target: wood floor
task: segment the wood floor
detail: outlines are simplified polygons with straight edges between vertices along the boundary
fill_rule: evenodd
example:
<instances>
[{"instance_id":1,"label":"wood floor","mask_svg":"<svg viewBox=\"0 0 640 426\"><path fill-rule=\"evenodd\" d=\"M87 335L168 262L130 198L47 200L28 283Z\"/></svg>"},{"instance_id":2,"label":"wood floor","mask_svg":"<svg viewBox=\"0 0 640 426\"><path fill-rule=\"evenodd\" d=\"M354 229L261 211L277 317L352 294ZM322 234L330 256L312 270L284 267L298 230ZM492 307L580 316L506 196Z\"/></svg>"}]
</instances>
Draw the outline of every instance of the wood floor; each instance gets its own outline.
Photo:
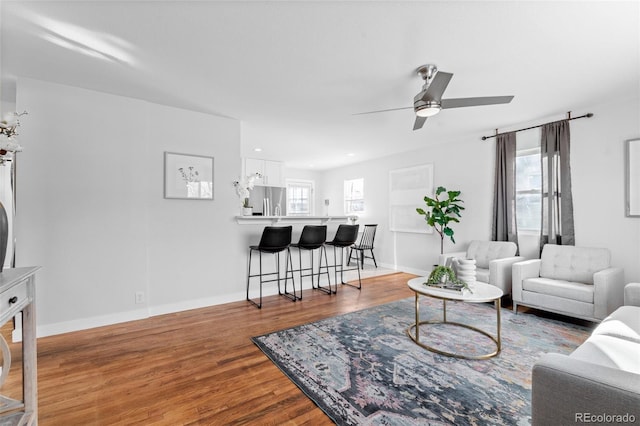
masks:
<instances>
[{"instance_id":1,"label":"wood floor","mask_svg":"<svg viewBox=\"0 0 640 426\"><path fill-rule=\"evenodd\" d=\"M267 297L260 311L246 301L161 316L138 321L38 339L39 425L186 425L257 424L261 425L306 424L313 425L334 424L250 341L250 337L413 296L405 283L414 275L397 273L363 280L362 291L342 285L336 295L329 296L317 291L304 291L303 300L294 303L280 296ZM16 396L20 391L20 345L12 343L13 365L10 377L2 390L3 394Z\"/></svg>"}]
</instances>

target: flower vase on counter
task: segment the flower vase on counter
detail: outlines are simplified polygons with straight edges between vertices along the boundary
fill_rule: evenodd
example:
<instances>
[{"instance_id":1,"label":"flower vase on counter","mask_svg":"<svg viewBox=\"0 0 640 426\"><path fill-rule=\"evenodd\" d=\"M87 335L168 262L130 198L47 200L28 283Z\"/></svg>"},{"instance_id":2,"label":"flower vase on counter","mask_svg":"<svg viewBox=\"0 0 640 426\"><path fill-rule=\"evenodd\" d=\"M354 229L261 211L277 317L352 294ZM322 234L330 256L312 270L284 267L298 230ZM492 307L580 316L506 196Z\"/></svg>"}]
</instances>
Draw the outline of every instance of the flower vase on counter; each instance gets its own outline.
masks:
<instances>
[{"instance_id":1,"label":"flower vase on counter","mask_svg":"<svg viewBox=\"0 0 640 426\"><path fill-rule=\"evenodd\" d=\"M257 173L247 176L243 179L233 182L237 194L242 201L242 216L253 216L253 208L250 204L250 192L254 187L255 180L261 177L261 174Z\"/></svg>"},{"instance_id":2,"label":"flower vase on counter","mask_svg":"<svg viewBox=\"0 0 640 426\"><path fill-rule=\"evenodd\" d=\"M249 198L245 198L243 202L242 209L242 215L245 216L252 216L253 214L253 208L249 203Z\"/></svg>"}]
</instances>

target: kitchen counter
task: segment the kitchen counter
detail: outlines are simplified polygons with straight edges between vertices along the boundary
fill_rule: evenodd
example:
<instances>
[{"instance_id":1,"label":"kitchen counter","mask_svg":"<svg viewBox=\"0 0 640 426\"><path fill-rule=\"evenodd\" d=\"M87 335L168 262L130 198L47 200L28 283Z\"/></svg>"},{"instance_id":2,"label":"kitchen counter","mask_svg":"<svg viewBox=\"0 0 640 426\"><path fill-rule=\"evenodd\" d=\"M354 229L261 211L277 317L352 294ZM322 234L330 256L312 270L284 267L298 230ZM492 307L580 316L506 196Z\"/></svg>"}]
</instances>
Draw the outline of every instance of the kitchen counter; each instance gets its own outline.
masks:
<instances>
[{"instance_id":1,"label":"kitchen counter","mask_svg":"<svg viewBox=\"0 0 640 426\"><path fill-rule=\"evenodd\" d=\"M350 223L349 216L236 216L237 224L246 225L317 225Z\"/></svg>"}]
</instances>

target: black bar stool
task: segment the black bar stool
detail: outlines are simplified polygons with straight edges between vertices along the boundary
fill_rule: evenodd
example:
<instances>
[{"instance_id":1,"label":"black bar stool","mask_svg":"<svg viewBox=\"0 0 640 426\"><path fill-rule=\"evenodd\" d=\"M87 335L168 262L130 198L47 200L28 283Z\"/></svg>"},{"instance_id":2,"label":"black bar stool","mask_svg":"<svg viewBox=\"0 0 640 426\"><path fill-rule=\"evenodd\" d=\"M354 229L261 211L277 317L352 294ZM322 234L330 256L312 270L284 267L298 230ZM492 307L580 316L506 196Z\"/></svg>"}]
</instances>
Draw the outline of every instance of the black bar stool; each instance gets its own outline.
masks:
<instances>
[{"instance_id":1,"label":"black bar stool","mask_svg":"<svg viewBox=\"0 0 640 426\"><path fill-rule=\"evenodd\" d=\"M373 250L376 230L378 225L376 224L366 224L361 238L359 242L350 248L349 259L346 265L350 265L354 249L356 252L356 261L360 258L361 268L364 269L364 259L367 258L372 259L376 268L377 268L377 264ZM366 256L365 253L366 250L370 251L371 256Z\"/></svg>"},{"instance_id":2,"label":"black bar stool","mask_svg":"<svg viewBox=\"0 0 640 426\"><path fill-rule=\"evenodd\" d=\"M280 227L274 227L268 226L264 228L259 245L250 246L247 282L247 300L259 308L262 308L262 289L263 283L277 281L278 285L278 293L286 297L295 302L298 298L295 293L295 281L293 271L293 265L289 246L290 247L292 232L292 226ZM263 273L262 265L262 253L276 254L276 272ZM249 298L250 279L258 276L260 280L260 296L259 303ZM284 293L280 290L280 252L287 251L286 258L286 263ZM251 275L251 263L253 251L258 251L259 255L259 274ZM287 286L289 275L290 271L293 285L293 293L287 292ZM276 278L265 280L263 277L276 275ZM291 266L291 271L288 267Z\"/></svg>"},{"instance_id":3,"label":"black bar stool","mask_svg":"<svg viewBox=\"0 0 640 426\"><path fill-rule=\"evenodd\" d=\"M337 278L338 266L340 266L340 270L341 284L350 286L361 289L361 279L359 262L356 262L356 268L344 269L344 248L351 248L357 239L358 233L359 225L345 225L343 224L339 225L333 240L325 243L326 245L333 246L334 252L334 266L333 264L336 283L336 292L337 290ZM344 282L343 272L357 269L358 273L358 286L357 286ZM337 248L340 248L341 255L340 258L340 264L337 263Z\"/></svg>"},{"instance_id":4,"label":"black bar stool","mask_svg":"<svg viewBox=\"0 0 640 426\"><path fill-rule=\"evenodd\" d=\"M328 269L328 260L324 244L326 239L327 229L326 225L305 225L303 229L298 243L291 244L291 247L298 248L299 258L299 265L300 287L302 290L302 277L311 277L312 288L320 290L328 294L332 294L330 279L330 275ZM329 288L320 286L320 280L322 273L322 261L323 253L325 260L325 269ZM302 250L308 250L310 254L310 268L302 268ZM318 272L314 274L314 250L319 249L319 263ZM314 276L317 276L317 286L314 282ZM310 272L305 274L303 272Z\"/></svg>"}]
</instances>

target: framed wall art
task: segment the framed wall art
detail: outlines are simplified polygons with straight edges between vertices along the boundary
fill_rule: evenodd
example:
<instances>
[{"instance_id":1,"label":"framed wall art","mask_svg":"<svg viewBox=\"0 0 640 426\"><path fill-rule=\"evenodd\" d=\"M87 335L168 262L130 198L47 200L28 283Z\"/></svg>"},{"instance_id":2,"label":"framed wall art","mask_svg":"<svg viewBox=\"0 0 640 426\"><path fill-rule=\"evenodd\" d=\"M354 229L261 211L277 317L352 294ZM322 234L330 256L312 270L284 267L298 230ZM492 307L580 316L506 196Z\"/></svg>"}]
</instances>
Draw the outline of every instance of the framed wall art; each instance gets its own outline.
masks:
<instances>
[{"instance_id":1,"label":"framed wall art","mask_svg":"<svg viewBox=\"0 0 640 426\"><path fill-rule=\"evenodd\" d=\"M640 138L626 141L626 204L626 216L631 217L640 217Z\"/></svg>"},{"instance_id":2,"label":"framed wall art","mask_svg":"<svg viewBox=\"0 0 640 426\"><path fill-rule=\"evenodd\" d=\"M416 212L416 208L424 206L423 198L427 195L432 196L433 190L433 164L427 164L408 168L393 170L389 171L389 200L390 210L389 214L390 230L394 232L425 233L433 233L432 228L426 225L423 217Z\"/></svg>"},{"instance_id":3,"label":"framed wall art","mask_svg":"<svg viewBox=\"0 0 640 426\"><path fill-rule=\"evenodd\" d=\"M198 155L170 152L164 152L164 198L169 199L213 200L213 187L214 157Z\"/></svg>"}]
</instances>

